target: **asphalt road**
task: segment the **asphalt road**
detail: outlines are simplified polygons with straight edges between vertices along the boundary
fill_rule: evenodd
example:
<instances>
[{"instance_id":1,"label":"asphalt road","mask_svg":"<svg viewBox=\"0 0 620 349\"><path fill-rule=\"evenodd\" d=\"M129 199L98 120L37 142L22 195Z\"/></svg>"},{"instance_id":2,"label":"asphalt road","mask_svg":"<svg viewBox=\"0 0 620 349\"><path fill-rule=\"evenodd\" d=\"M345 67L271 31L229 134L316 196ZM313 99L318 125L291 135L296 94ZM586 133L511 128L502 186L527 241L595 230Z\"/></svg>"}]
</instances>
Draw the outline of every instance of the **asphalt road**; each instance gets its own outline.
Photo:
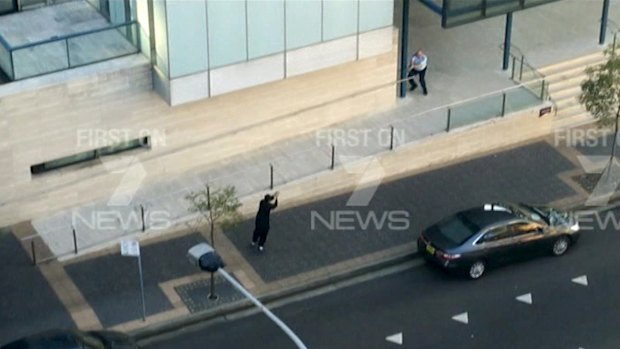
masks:
<instances>
[{"instance_id":1,"label":"asphalt road","mask_svg":"<svg viewBox=\"0 0 620 349\"><path fill-rule=\"evenodd\" d=\"M309 348L414 348L537 349L620 348L620 267L620 231L610 223L604 230L596 223L585 223L586 228L579 243L561 257L544 257L489 271L481 280L471 281L453 277L426 265L337 290L333 292L281 307L274 310L302 339ZM181 331L159 342L151 344L146 348L192 348L239 349L243 348L288 349L296 346L261 314L240 319L223 322L192 331ZM402 333L403 345L387 342L386 336ZM452 316L467 313L468 324L455 321ZM571 281L580 276L587 276L588 286ZM531 293L532 304L515 299ZM600 217L613 216L616 220L620 220L620 209Z\"/></svg>"}]
</instances>

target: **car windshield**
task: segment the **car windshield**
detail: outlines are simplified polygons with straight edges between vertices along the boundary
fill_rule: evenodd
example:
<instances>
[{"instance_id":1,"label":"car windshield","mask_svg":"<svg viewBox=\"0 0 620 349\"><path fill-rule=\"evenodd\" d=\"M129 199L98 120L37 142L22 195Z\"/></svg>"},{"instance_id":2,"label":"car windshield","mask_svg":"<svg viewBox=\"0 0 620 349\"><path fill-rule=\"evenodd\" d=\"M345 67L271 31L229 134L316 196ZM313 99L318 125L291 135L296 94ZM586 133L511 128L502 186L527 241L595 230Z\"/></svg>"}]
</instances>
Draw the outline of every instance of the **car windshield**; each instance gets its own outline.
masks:
<instances>
[{"instance_id":1,"label":"car windshield","mask_svg":"<svg viewBox=\"0 0 620 349\"><path fill-rule=\"evenodd\" d=\"M438 223L437 228L440 234L445 240L445 242L449 242L450 247L455 247L460 245L473 236L480 228L473 223L464 215L461 213L449 217Z\"/></svg>"},{"instance_id":2,"label":"car windshield","mask_svg":"<svg viewBox=\"0 0 620 349\"><path fill-rule=\"evenodd\" d=\"M550 224L547 218L548 216L546 213L535 207L523 204L521 204L517 207L515 207L514 213L526 219L547 224Z\"/></svg>"},{"instance_id":3,"label":"car windshield","mask_svg":"<svg viewBox=\"0 0 620 349\"><path fill-rule=\"evenodd\" d=\"M105 349L105 345L103 343L102 339L95 335L88 334L84 333L82 335L82 332L79 336L80 340L82 344L85 349Z\"/></svg>"}]
</instances>

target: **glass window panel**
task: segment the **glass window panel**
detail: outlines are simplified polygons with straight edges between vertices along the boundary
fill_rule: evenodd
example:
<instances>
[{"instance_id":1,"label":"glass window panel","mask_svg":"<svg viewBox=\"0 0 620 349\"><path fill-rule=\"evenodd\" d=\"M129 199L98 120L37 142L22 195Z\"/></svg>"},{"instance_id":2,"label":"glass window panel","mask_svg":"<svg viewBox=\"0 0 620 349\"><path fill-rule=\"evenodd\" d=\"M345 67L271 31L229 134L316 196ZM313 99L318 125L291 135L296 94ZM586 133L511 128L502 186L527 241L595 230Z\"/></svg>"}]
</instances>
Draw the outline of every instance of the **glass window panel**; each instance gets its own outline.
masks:
<instances>
[{"instance_id":1,"label":"glass window panel","mask_svg":"<svg viewBox=\"0 0 620 349\"><path fill-rule=\"evenodd\" d=\"M68 68L66 40L60 40L13 51L13 58L15 75L14 79L21 79L61 70Z\"/></svg>"},{"instance_id":2,"label":"glass window panel","mask_svg":"<svg viewBox=\"0 0 620 349\"><path fill-rule=\"evenodd\" d=\"M287 49L293 49L321 42L322 8L321 1L313 0L286 0L286 45Z\"/></svg>"},{"instance_id":3,"label":"glass window panel","mask_svg":"<svg viewBox=\"0 0 620 349\"><path fill-rule=\"evenodd\" d=\"M284 51L284 0L248 0L248 47L250 59L275 53Z\"/></svg>"},{"instance_id":4,"label":"glass window panel","mask_svg":"<svg viewBox=\"0 0 620 349\"><path fill-rule=\"evenodd\" d=\"M11 58L11 54L9 50L1 43L0 44L0 68L4 73L4 74L8 76L12 79L13 78L12 73Z\"/></svg>"},{"instance_id":5,"label":"glass window panel","mask_svg":"<svg viewBox=\"0 0 620 349\"><path fill-rule=\"evenodd\" d=\"M487 0L486 16L488 17L491 16L505 14L512 11L519 10L520 8L520 0Z\"/></svg>"},{"instance_id":6,"label":"glass window panel","mask_svg":"<svg viewBox=\"0 0 620 349\"><path fill-rule=\"evenodd\" d=\"M360 31L363 32L381 28L393 25L394 0L360 0Z\"/></svg>"},{"instance_id":7,"label":"glass window panel","mask_svg":"<svg viewBox=\"0 0 620 349\"><path fill-rule=\"evenodd\" d=\"M101 31L68 39L69 49L70 67L85 65L138 52L136 45L138 38L137 25L133 24Z\"/></svg>"},{"instance_id":8,"label":"glass window panel","mask_svg":"<svg viewBox=\"0 0 620 349\"><path fill-rule=\"evenodd\" d=\"M155 46L157 67L161 70L166 77L169 77L168 56L167 28L166 13L166 6L164 0L153 0L153 15L154 19L153 21L155 36Z\"/></svg>"},{"instance_id":9,"label":"glass window panel","mask_svg":"<svg viewBox=\"0 0 620 349\"><path fill-rule=\"evenodd\" d=\"M3 14L17 11L16 1L12 0L1 0L0 3L0 14Z\"/></svg>"},{"instance_id":10,"label":"glass window panel","mask_svg":"<svg viewBox=\"0 0 620 349\"><path fill-rule=\"evenodd\" d=\"M207 40L206 3L202 1L168 0L167 7L168 28L170 77L173 78L208 70Z\"/></svg>"},{"instance_id":11,"label":"glass window panel","mask_svg":"<svg viewBox=\"0 0 620 349\"><path fill-rule=\"evenodd\" d=\"M208 19L209 57L210 67L212 68L247 60L246 23L246 1L217 0L210 0L207 2L208 12Z\"/></svg>"},{"instance_id":12,"label":"glass window panel","mask_svg":"<svg viewBox=\"0 0 620 349\"><path fill-rule=\"evenodd\" d=\"M357 30L358 0L324 0L323 5L323 40L329 40L356 34Z\"/></svg>"}]
</instances>

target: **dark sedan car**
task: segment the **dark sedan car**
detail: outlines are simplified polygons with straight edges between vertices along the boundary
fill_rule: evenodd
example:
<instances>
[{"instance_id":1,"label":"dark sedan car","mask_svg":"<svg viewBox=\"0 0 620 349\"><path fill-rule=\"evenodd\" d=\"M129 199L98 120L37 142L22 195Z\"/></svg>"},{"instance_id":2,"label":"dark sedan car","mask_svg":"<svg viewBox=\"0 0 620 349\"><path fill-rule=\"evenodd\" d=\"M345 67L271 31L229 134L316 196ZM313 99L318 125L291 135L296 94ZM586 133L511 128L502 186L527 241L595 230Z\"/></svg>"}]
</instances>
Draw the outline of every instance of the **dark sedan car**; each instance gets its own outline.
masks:
<instances>
[{"instance_id":1,"label":"dark sedan car","mask_svg":"<svg viewBox=\"0 0 620 349\"><path fill-rule=\"evenodd\" d=\"M424 230L418 240L418 251L428 260L446 269L463 272L472 279L479 279L490 266L494 266L546 253L558 256L564 254L572 244L576 242L579 236L579 224L574 214L545 207L539 207L522 204L494 203L459 212L446 218Z\"/></svg>"},{"instance_id":2,"label":"dark sedan car","mask_svg":"<svg viewBox=\"0 0 620 349\"><path fill-rule=\"evenodd\" d=\"M76 330L50 330L44 332L29 336L4 345L0 349L134 349L138 348L132 338L125 334L119 332L107 331L96 331L84 332Z\"/></svg>"}]
</instances>

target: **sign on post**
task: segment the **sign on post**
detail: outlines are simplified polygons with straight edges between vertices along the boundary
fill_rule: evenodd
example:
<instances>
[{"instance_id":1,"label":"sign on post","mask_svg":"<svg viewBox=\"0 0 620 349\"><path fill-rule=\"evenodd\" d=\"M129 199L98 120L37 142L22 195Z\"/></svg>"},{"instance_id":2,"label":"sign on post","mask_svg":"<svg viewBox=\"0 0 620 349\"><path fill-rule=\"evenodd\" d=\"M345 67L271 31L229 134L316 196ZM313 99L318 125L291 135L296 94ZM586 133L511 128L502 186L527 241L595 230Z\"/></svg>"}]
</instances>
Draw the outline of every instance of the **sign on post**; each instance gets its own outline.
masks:
<instances>
[{"instance_id":1,"label":"sign on post","mask_svg":"<svg viewBox=\"0 0 620 349\"><path fill-rule=\"evenodd\" d=\"M139 276L140 282L141 299L142 311L142 320L145 321L146 317L145 305L144 286L144 281L143 276L141 259L139 241L135 240L121 240L120 244L121 246L121 255L131 257L137 257L138 261Z\"/></svg>"},{"instance_id":2,"label":"sign on post","mask_svg":"<svg viewBox=\"0 0 620 349\"><path fill-rule=\"evenodd\" d=\"M121 240L121 255L125 256L138 257L140 256L140 251L139 242L136 240Z\"/></svg>"}]
</instances>

